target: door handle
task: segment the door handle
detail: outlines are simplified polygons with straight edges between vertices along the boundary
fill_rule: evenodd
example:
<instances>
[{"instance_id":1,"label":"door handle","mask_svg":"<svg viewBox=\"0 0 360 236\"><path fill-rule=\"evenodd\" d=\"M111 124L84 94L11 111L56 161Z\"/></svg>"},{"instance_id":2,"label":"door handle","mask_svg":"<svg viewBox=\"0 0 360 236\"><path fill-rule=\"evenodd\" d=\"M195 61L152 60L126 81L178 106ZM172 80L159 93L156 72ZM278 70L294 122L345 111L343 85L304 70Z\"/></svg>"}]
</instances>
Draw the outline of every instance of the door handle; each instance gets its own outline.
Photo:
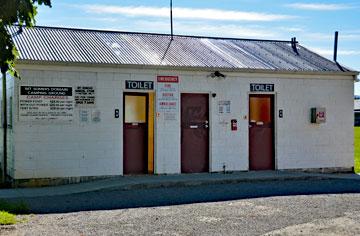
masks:
<instances>
[{"instance_id":1,"label":"door handle","mask_svg":"<svg viewBox=\"0 0 360 236\"><path fill-rule=\"evenodd\" d=\"M190 128L193 129L197 129L198 127L198 125L190 125Z\"/></svg>"}]
</instances>

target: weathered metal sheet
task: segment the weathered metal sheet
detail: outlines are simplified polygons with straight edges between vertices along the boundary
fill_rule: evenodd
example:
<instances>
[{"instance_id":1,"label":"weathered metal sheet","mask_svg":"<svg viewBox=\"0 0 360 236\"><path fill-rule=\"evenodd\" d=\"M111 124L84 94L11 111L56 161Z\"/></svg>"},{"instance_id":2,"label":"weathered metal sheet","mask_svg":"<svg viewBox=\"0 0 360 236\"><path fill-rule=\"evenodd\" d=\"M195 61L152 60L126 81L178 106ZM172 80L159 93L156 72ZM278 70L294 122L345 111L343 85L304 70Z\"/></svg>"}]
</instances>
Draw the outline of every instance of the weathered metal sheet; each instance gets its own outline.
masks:
<instances>
[{"instance_id":1,"label":"weathered metal sheet","mask_svg":"<svg viewBox=\"0 0 360 236\"><path fill-rule=\"evenodd\" d=\"M172 42L169 35L142 33L134 33L75 29L44 27L24 28L22 32L18 33L18 27L9 27L9 31L19 51L19 59L24 60L58 62L72 62L83 63L139 65L218 68L237 69L251 69L276 70L329 72L334 71L351 71L346 68L342 68L337 64L297 44L297 53L292 47L290 41L252 40L242 39L232 39L205 37L175 36Z\"/></svg>"}]
</instances>

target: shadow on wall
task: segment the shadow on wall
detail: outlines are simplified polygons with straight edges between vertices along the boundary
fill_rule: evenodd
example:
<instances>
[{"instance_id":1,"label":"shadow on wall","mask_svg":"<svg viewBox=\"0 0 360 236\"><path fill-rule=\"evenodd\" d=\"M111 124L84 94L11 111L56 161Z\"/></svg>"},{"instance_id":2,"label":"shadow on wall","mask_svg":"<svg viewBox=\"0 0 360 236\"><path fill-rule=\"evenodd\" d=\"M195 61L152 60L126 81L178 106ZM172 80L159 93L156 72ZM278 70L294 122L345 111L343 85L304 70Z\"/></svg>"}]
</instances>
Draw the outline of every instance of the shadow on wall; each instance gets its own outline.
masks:
<instances>
[{"instance_id":1,"label":"shadow on wall","mask_svg":"<svg viewBox=\"0 0 360 236\"><path fill-rule=\"evenodd\" d=\"M31 213L60 213L84 211L99 210L122 209L144 207L153 207L206 202L212 202L233 200L264 197L300 195L325 194L354 193L360 193L360 180L333 179L331 180L310 180L276 181L248 182L250 183L206 185L189 187L182 187L143 189L120 191L115 189L109 190L61 196L41 197L22 199L11 199L12 203L22 201L30 208Z\"/></svg>"}]
</instances>

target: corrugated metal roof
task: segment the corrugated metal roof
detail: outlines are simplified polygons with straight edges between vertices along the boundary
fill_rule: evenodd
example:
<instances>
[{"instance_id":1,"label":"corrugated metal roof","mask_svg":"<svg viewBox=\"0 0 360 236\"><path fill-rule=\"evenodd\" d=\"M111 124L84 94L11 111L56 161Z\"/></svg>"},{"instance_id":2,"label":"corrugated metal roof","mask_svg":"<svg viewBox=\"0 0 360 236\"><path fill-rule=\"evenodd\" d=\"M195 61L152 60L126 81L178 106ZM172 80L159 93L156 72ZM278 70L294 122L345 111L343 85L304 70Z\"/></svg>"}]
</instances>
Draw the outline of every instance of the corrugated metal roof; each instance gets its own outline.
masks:
<instances>
[{"instance_id":1,"label":"corrugated metal roof","mask_svg":"<svg viewBox=\"0 0 360 236\"><path fill-rule=\"evenodd\" d=\"M14 26L8 29L19 51L19 59L34 61L92 63L103 64L126 65L191 67L237 69L250 69L273 70L330 72L351 71L297 44L297 53L292 47L290 41L260 40L221 38L190 36L174 36L172 42L170 35L158 34L103 31L78 29L44 27L24 28L22 32L18 33L18 27Z\"/></svg>"}]
</instances>

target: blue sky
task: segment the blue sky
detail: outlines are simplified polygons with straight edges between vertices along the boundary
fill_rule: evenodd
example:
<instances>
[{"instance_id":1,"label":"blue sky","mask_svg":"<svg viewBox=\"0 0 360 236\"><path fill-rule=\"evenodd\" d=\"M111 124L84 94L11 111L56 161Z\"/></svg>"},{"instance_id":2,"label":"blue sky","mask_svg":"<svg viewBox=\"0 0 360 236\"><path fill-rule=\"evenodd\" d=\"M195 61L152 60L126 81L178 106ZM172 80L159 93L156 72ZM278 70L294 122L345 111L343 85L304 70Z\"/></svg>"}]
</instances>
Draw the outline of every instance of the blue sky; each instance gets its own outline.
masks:
<instances>
[{"instance_id":1,"label":"blue sky","mask_svg":"<svg viewBox=\"0 0 360 236\"><path fill-rule=\"evenodd\" d=\"M356 0L348 1L312 1L300 0L296 1L274 0L173 0L174 13L174 33L179 34L247 38L278 39L288 40L296 36L299 43L331 59L333 54L334 31L339 31L338 62L360 72L360 2ZM39 6L36 25L101 29L127 31L169 33L170 29L169 22L169 0L154 0L150 1L128 0L117 1L113 0L53 0L51 9ZM355 94L360 95L360 81L355 87Z\"/></svg>"}]
</instances>

